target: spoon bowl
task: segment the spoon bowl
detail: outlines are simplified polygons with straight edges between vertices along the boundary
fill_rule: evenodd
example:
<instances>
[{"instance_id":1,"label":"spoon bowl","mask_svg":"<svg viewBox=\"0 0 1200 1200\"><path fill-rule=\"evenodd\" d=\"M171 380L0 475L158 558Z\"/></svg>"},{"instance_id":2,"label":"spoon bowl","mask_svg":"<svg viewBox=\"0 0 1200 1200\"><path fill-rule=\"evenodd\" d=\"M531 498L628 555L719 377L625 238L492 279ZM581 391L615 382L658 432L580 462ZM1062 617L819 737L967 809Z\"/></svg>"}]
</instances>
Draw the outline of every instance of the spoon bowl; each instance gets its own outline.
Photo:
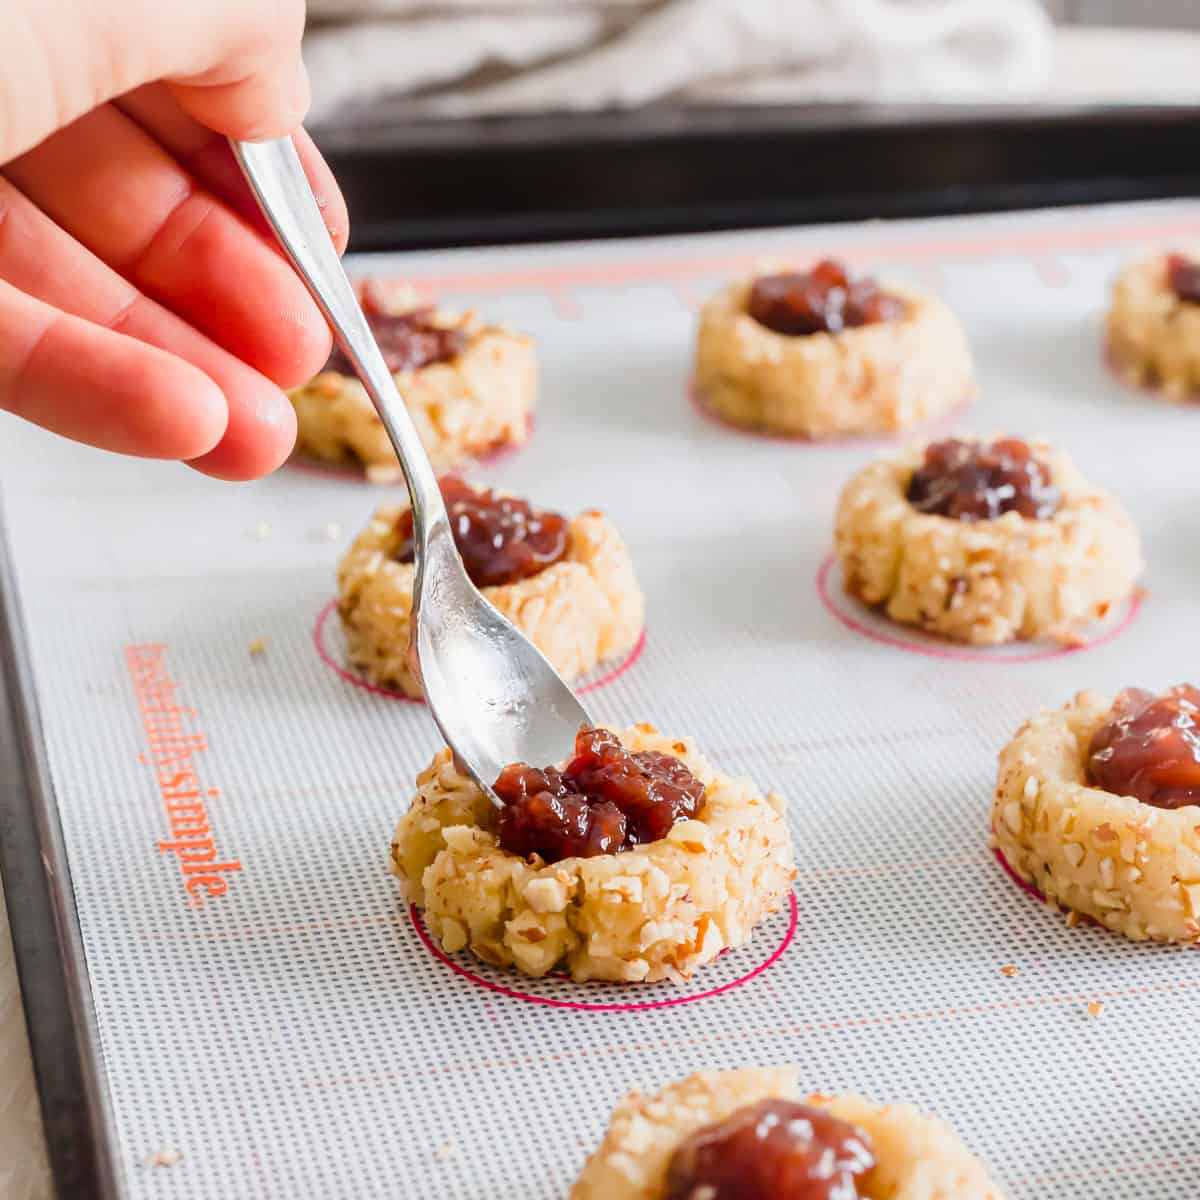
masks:
<instances>
[{"instance_id":1,"label":"spoon bowl","mask_svg":"<svg viewBox=\"0 0 1200 1200\"><path fill-rule=\"evenodd\" d=\"M399 458L412 505L415 572L410 661L422 684L429 711L456 758L498 807L493 784L504 767L517 761L540 767L569 757L578 728L593 723L583 705L538 649L487 601L468 577L455 543L437 479L408 412L337 255L292 142L287 138L258 143L231 141L233 152L259 205L287 255L323 313L374 404Z\"/></svg>"}]
</instances>

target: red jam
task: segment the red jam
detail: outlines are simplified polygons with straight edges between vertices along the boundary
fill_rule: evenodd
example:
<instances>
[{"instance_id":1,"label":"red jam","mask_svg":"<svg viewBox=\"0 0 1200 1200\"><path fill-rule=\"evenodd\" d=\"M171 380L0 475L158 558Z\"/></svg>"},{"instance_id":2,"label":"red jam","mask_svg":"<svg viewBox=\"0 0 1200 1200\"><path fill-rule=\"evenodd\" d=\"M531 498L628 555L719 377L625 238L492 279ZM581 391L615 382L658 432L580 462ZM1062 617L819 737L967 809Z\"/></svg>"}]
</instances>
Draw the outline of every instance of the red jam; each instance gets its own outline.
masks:
<instances>
[{"instance_id":1,"label":"red jam","mask_svg":"<svg viewBox=\"0 0 1200 1200\"><path fill-rule=\"evenodd\" d=\"M680 1145L669 1164L666 1200L859 1200L857 1178L875 1166L869 1137L862 1129L834 1117L821 1108L784 1100L765 1100L738 1110L724 1121L699 1130Z\"/></svg>"},{"instance_id":2,"label":"red jam","mask_svg":"<svg viewBox=\"0 0 1200 1200\"><path fill-rule=\"evenodd\" d=\"M368 289L362 300L363 310L390 372L413 371L432 364L451 361L465 348L467 337L461 328L443 327L434 321L434 308L427 306L396 314L383 311ZM325 369L353 376L356 372L340 347L336 344Z\"/></svg>"},{"instance_id":3,"label":"red jam","mask_svg":"<svg viewBox=\"0 0 1200 1200\"><path fill-rule=\"evenodd\" d=\"M761 277L752 284L747 311L758 323L779 334L795 336L825 332L835 334L845 329L894 319L904 314L904 301L880 290L874 279L865 276L852 280L843 264L834 259L824 259L808 272L788 272Z\"/></svg>"},{"instance_id":4,"label":"red jam","mask_svg":"<svg viewBox=\"0 0 1200 1200\"><path fill-rule=\"evenodd\" d=\"M928 445L922 465L912 474L906 498L918 511L970 522L993 519L1012 511L1028 518L1043 519L1051 516L1060 508L1060 493L1052 483L1048 467L1036 457L1028 443L1011 437L990 443L970 442L952 438Z\"/></svg>"},{"instance_id":5,"label":"red jam","mask_svg":"<svg viewBox=\"0 0 1200 1200\"><path fill-rule=\"evenodd\" d=\"M1095 733L1089 747L1088 772L1091 784L1114 794L1133 797L1144 803L1166 809L1200 804L1200 689L1189 685L1179 685L1158 696L1146 690L1131 688L1120 692L1106 724Z\"/></svg>"},{"instance_id":6,"label":"red jam","mask_svg":"<svg viewBox=\"0 0 1200 1200\"><path fill-rule=\"evenodd\" d=\"M1185 302L1200 304L1200 262L1178 253L1173 253L1167 256L1167 278L1168 286L1178 299Z\"/></svg>"},{"instance_id":7,"label":"red jam","mask_svg":"<svg viewBox=\"0 0 1200 1200\"><path fill-rule=\"evenodd\" d=\"M569 538L566 519L558 513L533 509L526 500L496 495L489 489L476 489L454 476L441 481L441 490L446 505L455 542L469 576L477 587L503 586L537 574L562 559L567 551ZM414 557L412 512L407 509L399 519L400 546L396 556L399 562L412 562Z\"/></svg>"},{"instance_id":8,"label":"red jam","mask_svg":"<svg viewBox=\"0 0 1200 1200\"><path fill-rule=\"evenodd\" d=\"M505 768L493 788L504 806L499 815L497 829L501 847L524 858L536 854L549 863L569 857L615 853L663 838L678 821L696 816L704 804L705 787L678 758L655 751L629 752L608 730L583 727L577 736L574 756L562 770L514 764Z\"/></svg>"}]
</instances>

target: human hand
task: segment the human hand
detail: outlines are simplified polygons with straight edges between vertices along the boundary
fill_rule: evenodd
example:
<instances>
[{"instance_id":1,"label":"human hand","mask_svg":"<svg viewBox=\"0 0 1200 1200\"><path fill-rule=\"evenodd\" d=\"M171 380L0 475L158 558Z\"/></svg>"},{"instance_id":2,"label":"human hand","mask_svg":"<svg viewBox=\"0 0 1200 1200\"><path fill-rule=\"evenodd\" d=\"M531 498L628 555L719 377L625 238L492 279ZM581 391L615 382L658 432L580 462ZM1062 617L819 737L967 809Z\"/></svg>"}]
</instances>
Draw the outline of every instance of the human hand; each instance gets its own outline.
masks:
<instances>
[{"instance_id":1,"label":"human hand","mask_svg":"<svg viewBox=\"0 0 1200 1200\"><path fill-rule=\"evenodd\" d=\"M1 0L0 5L0 313L0 407L78 441L133 455L181 459L219 479L249 479L272 471L288 455L295 437L294 411L280 389L301 384L321 367L331 348L328 329L302 283L277 251L225 142L225 135L253 140L292 134L336 246L344 249L348 225L344 202L328 168L300 125L308 104L308 87L299 52L304 0Z\"/></svg>"}]
</instances>

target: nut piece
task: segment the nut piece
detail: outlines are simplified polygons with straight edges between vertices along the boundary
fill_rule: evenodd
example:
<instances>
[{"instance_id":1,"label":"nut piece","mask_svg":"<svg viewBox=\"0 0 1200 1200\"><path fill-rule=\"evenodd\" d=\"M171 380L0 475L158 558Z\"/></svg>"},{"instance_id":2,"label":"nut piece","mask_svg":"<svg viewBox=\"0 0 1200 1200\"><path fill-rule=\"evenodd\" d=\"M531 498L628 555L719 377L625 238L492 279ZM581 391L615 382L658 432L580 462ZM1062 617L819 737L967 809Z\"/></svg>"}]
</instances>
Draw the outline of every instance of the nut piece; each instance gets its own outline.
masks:
<instances>
[{"instance_id":1,"label":"nut piece","mask_svg":"<svg viewBox=\"0 0 1200 1200\"><path fill-rule=\"evenodd\" d=\"M541 914L562 912L566 908L569 893L565 881L557 876L543 876L534 878L527 883L524 890L524 898L534 912Z\"/></svg>"},{"instance_id":2,"label":"nut piece","mask_svg":"<svg viewBox=\"0 0 1200 1200\"><path fill-rule=\"evenodd\" d=\"M667 835L670 841L681 846L690 853L704 854L712 845L712 836L707 826L700 820L684 820L676 823Z\"/></svg>"},{"instance_id":3,"label":"nut piece","mask_svg":"<svg viewBox=\"0 0 1200 1200\"><path fill-rule=\"evenodd\" d=\"M144 1159L145 1166L153 1168L174 1166L182 1160L183 1156L179 1150L172 1148L165 1148L153 1152Z\"/></svg>"}]
</instances>

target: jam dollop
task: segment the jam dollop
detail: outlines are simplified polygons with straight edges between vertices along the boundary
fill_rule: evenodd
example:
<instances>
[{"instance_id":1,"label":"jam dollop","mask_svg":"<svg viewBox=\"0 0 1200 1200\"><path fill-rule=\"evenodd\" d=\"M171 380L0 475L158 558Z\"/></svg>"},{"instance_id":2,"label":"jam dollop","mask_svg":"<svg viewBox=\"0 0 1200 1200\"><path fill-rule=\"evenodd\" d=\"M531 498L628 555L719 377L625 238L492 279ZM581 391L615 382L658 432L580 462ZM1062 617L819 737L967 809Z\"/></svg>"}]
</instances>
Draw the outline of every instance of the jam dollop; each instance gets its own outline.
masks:
<instances>
[{"instance_id":1,"label":"jam dollop","mask_svg":"<svg viewBox=\"0 0 1200 1200\"><path fill-rule=\"evenodd\" d=\"M1200 262L1180 253L1172 253L1167 256L1167 280L1169 288L1180 301L1200 304Z\"/></svg>"},{"instance_id":2,"label":"jam dollop","mask_svg":"<svg viewBox=\"0 0 1200 1200\"><path fill-rule=\"evenodd\" d=\"M1043 519L1054 515L1062 501L1058 489L1053 485L1048 467L1035 456L1030 446L1020 439L1010 438L984 443L950 438L927 446L922 465L912 474L906 498L918 511L968 522L994 519L1011 511L1028 518Z\"/></svg>"},{"instance_id":3,"label":"jam dollop","mask_svg":"<svg viewBox=\"0 0 1200 1200\"><path fill-rule=\"evenodd\" d=\"M455 542L469 576L477 587L502 586L535 575L562 559L567 551L569 538L566 518L555 512L534 509L523 499L496 495L489 489L477 489L455 477L447 477L440 484ZM414 557L412 510L406 510L399 519L400 545L396 555L399 562L412 562Z\"/></svg>"},{"instance_id":4,"label":"jam dollop","mask_svg":"<svg viewBox=\"0 0 1200 1200\"><path fill-rule=\"evenodd\" d=\"M679 758L653 751L628 752L615 735L607 730L585 727L577 734L573 757L564 768L535 768L519 762L503 769L493 789L503 804L496 827L501 847L524 858L536 854L549 863L569 857L586 857L619 852L664 837L677 821L695 816L704 804L705 787Z\"/></svg>"},{"instance_id":5,"label":"jam dollop","mask_svg":"<svg viewBox=\"0 0 1200 1200\"><path fill-rule=\"evenodd\" d=\"M866 276L851 279L845 266L837 260L823 259L807 272L787 272L760 277L752 284L747 311L758 323L779 334L791 336L807 335L820 332L839 333L844 329L895 319L904 313L905 303L897 297L881 291L874 279Z\"/></svg>"},{"instance_id":6,"label":"jam dollop","mask_svg":"<svg viewBox=\"0 0 1200 1200\"><path fill-rule=\"evenodd\" d=\"M434 319L434 309L430 306L419 307L400 313L384 311L369 288L362 297L362 309L390 372L417 370L426 366L452 360L465 348L467 338L462 328L439 325ZM354 376L355 370L340 346L336 344L324 369Z\"/></svg>"},{"instance_id":7,"label":"jam dollop","mask_svg":"<svg viewBox=\"0 0 1200 1200\"><path fill-rule=\"evenodd\" d=\"M1142 689L1130 688L1119 693L1107 722L1094 735L1089 747L1088 774L1092 784L1114 794L1133 797L1146 804L1166 809L1200 804L1200 689L1183 683L1159 695Z\"/></svg>"},{"instance_id":8,"label":"jam dollop","mask_svg":"<svg viewBox=\"0 0 1200 1200\"><path fill-rule=\"evenodd\" d=\"M875 1166L869 1136L862 1130L829 1114L822 1108L785 1100L769 1099L738 1110L725 1120L697 1131L681 1144L669 1163L666 1200L859 1200L857 1178Z\"/></svg>"}]
</instances>

